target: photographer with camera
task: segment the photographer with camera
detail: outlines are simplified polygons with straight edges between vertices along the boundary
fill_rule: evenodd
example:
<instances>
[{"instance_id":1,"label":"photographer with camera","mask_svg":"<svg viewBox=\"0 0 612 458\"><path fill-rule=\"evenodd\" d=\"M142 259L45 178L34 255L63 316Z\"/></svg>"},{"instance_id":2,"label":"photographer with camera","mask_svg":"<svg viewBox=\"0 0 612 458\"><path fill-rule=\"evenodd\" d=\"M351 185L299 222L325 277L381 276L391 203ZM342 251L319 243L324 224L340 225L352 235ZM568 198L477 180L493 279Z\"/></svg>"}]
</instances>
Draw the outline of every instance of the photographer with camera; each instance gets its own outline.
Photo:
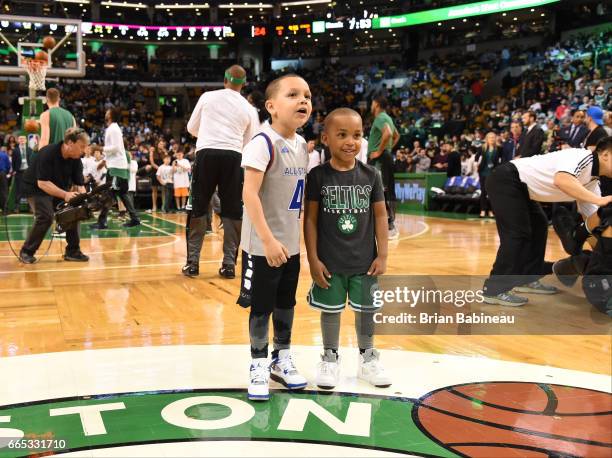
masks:
<instances>
[{"instance_id":1,"label":"photographer with camera","mask_svg":"<svg viewBox=\"0 0 612 458\"><path fill-rule=\"evenodd\" d=\"M31 264L36 261L35 255L53 221L55 206L61 201L68 202L79 194L85 192L82 161L80 159L90 141L88 134L80 128L73 127L66 130L63 142L48 145L40 150L34 158L33 162L23 175L23 194L27 197L35 217L34 224L18 256L23 263ZM66 230L67 247L63 258L67 261L85 262L90 259L81 252L78 224ZM70 191L71 186L77 186L78 193Z\"/></svg>"}]
</instances>

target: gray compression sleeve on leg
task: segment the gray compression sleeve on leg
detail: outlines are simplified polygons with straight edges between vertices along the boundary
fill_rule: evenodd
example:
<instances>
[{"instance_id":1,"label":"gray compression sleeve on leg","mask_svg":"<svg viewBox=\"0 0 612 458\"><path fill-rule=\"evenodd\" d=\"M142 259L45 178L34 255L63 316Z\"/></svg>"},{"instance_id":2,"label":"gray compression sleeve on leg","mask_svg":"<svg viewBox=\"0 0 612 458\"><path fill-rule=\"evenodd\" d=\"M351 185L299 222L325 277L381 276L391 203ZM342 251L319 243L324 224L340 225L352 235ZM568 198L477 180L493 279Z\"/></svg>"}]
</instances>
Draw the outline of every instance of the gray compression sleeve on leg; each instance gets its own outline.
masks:
<instances>
[{"instance_id":1,"label":"gray compression sleeve on leg","mask_svg":"<svg viewBox=\"0 0 612 458\"><path fill-rule=\"evenodd\" d=\"M341 318L341 313L335 313L321 312L321 326L323 345L324 349L332 349L337 351L339 347L339 338Z\"/></svg>"},{"instance_id":2,"label":"gray compression sleeve on leg","mask_svg":"<svg viewBox=\"0 0 612 458\"><path fill-rule=\"evenodd\" d=\"M249 317L249 333L251 349L251 355L253 359L258 358L268 358L269 327L269 323L270 313L254 313L252 307Z\"/></svg>"},{"instance_id":3,"label":"gray compression sleeve on leg","mask_svg":"<svg viewBox=\"0 0 612 458\"><path fill-rule=\"evenodd\" d=\"M358 345L361 350L366 350L374 347L373 343L374 327L373 313L363 312L355 312L355 328L357 336L358 341Z\"/></svg>"},{"instance_id":4,"label":"gray compression sleeve on leg","mask_svg":"<svg viewBox=\"0 0 612 458\"><path fill-rule=\"evenodd\" d=\"M288 308L275 308L272 314L272 318L274 330L274 350L279 350L288 349L290 346L292 329L294 317L294 307Z\"/></svg>"}]
</instances>

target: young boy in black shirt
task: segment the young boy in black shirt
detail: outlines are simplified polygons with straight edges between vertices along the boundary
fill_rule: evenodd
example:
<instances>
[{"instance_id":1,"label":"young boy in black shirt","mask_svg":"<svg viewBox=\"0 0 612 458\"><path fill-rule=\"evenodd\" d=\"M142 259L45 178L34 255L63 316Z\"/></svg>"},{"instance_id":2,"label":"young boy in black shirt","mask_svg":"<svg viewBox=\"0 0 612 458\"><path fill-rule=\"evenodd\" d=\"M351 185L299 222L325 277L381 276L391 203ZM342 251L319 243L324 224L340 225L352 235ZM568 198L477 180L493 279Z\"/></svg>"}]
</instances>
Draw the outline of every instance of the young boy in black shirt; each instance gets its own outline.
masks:
<instances>
[{"instance_id":1,"label":"young boy in black shirt","mask_svg":"<svg viewBox=\"0 0 612 458\"><path fill-rule=\"evenodd\" d=\"M322 139L331 152L331 160L314 168L308 175L306 187L305 222L305 240L313 283L308 296L310 305L321 311L321 325L323 337L324 353L318 367L316 382L319 387L329 389L335 387L339 380L339 347L340 313L344 308L348 297L349 306L357 313L355 322L360 352L358 377L378 387L388 387L391 383L379 361L379 355L373 346L374 321L372 313L378 309L374 305L372 290L377 286L376 276L385 273L386 267L388 236L387 219L381 175L375 168L357 161L356 157L360 150L363 132L362 120L359 114L351 109L342 108L335 110L326 117Z\"/></svg>"}]
</instances>

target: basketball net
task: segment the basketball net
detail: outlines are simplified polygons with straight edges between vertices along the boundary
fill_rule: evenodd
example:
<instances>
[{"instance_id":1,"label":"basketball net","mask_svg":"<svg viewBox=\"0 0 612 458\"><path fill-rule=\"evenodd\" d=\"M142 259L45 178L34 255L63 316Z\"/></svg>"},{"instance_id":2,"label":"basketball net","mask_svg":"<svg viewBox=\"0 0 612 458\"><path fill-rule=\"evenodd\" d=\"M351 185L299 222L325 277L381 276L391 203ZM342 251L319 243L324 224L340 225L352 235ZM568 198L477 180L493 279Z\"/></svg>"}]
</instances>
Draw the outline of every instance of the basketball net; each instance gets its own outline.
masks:
<instances>
[{"instance_id":1,"label":"basketball net","mask_svg":"<svg viewBox=\"0 0 612 458\"><path fill-rule=\"evenodd\" d=\"M29 89L40 90L46 90L45 83L47 69L47 65L48 65L46 61L31 59L25 59L25 65L29 78Z\"/></svg>"},{"instance_id":2,"label":"basketball net","mask_svg":"<svg viewBox=\"0 0 612 458\"><path fill-rule=\"evenodd\" d=\"M29 87L30 109L31 114L35 111L36 97L36 91L43 91L46 89L45 82L48 64L46 61L31 59L24 59L24 63L29 79Z\"/></svg>"}]
</instances>

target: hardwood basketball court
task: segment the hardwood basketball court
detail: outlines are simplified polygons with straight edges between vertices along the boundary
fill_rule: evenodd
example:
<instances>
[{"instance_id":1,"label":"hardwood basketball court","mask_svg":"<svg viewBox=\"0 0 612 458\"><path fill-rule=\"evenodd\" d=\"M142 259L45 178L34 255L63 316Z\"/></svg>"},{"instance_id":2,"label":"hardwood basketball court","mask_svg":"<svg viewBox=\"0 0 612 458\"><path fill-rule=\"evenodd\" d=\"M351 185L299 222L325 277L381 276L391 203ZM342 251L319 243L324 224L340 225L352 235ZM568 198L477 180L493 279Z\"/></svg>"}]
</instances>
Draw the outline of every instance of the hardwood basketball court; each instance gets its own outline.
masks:
<instances>
[{"instance_id":1,"label":"hardwood basketball court","mask_svg":"<svg viewBox=\"0 0 612 458\"><path fill-rule=\"evenodd\" d=\"M145 218L143 227L127 230L115 225L108 230L91 232L84 224L82 230L82 250L92 258L88 264L68 263L60 259L66 240L54 239L47 255L34 265L22 265L13 256L6 241L0 243L0 286L2 293L0 332L1 337L0 356L8 356L74 350L181 344L248 344L246 321L248 312L235 304L240 279L227 280L218 276L217 271L222 253L222 233L206 235L200 277L196 279L184 278L180 273L185 251L183 214L158 214ZM397 219L401 234L399 240L390 242L388 274L465 275L487 275L498 245L494 221L472 221L402 215ZM376 339L378 347L492 358L574 369L603 374L611 374L610 336L420 336L381 336ZM311 282L307 262L304 254L298 294L298 301L293 339L295 344L320 345L319 315L307 306L305 297ZM24 234L27 216L8 218L13 245L18 249ZM343 317L342 345L355 346L352 312L346 311ZM563 254L558 238L551 232L547 254L548 259L561 258ZM531 296L532 308L538 300L550 299ZM48 246L45 240L38 253L43 254ZM584 312L590 312L590 307L585 303Z\"/></svg>"},{"instance_id":2,"label":"hardwood basketball court","mask_svg":"<svg viewBox=\"0 0 612 458\"><path fill-rule=\"evenodd\" d=\"M342 380L333 392L320 391L312 383L321 348L319 315L305 304L310 281L307 259L303 255L293 336L295 362L311 384L304 392L291 394L272 381L272 399L266 403L246 403L248 364L248 310L235 305L240 279L226 280L217 275L222 252L222 233L206 235L199 279L186 278L179 272L185 256L184 214L145 214L139 228L124 229L117 218L111 218L109 231L92 231L82 224L82 250L91 257L87 265L61 261L65 240L44 241L38 255L49 252L33 265L20 265L11 252L5 235L0 244L0 367L4 382L0 387L0 436L0 457L24 456L50 450L80 457L137 456L397 456L523 456L526 450L541 454L553 449L571 456L607 456L612 445L609 440L611 349L610 335L383 335L374 339L394 385L385 389L371 387L355 377L357 358L353 312L343 312L341 338ZM388 275L487 275L496 252L497 238L494 221L398 215L399 240L390 242ZM530 297L530 303L515 313L528 315L541 330L558 328L569 315L574 323L587 323L593 312L583 299L567 292L551 297ZM29 214L8 217L7 228L14 248L18 251L32 218ZM17 451L2 442L21 437L30 440L53 440L49 447ZM551 232L547 259L563 257L558 238ZM97 421L83 412L89 409L102 409Z\"/></svg>"}]
</instances>

